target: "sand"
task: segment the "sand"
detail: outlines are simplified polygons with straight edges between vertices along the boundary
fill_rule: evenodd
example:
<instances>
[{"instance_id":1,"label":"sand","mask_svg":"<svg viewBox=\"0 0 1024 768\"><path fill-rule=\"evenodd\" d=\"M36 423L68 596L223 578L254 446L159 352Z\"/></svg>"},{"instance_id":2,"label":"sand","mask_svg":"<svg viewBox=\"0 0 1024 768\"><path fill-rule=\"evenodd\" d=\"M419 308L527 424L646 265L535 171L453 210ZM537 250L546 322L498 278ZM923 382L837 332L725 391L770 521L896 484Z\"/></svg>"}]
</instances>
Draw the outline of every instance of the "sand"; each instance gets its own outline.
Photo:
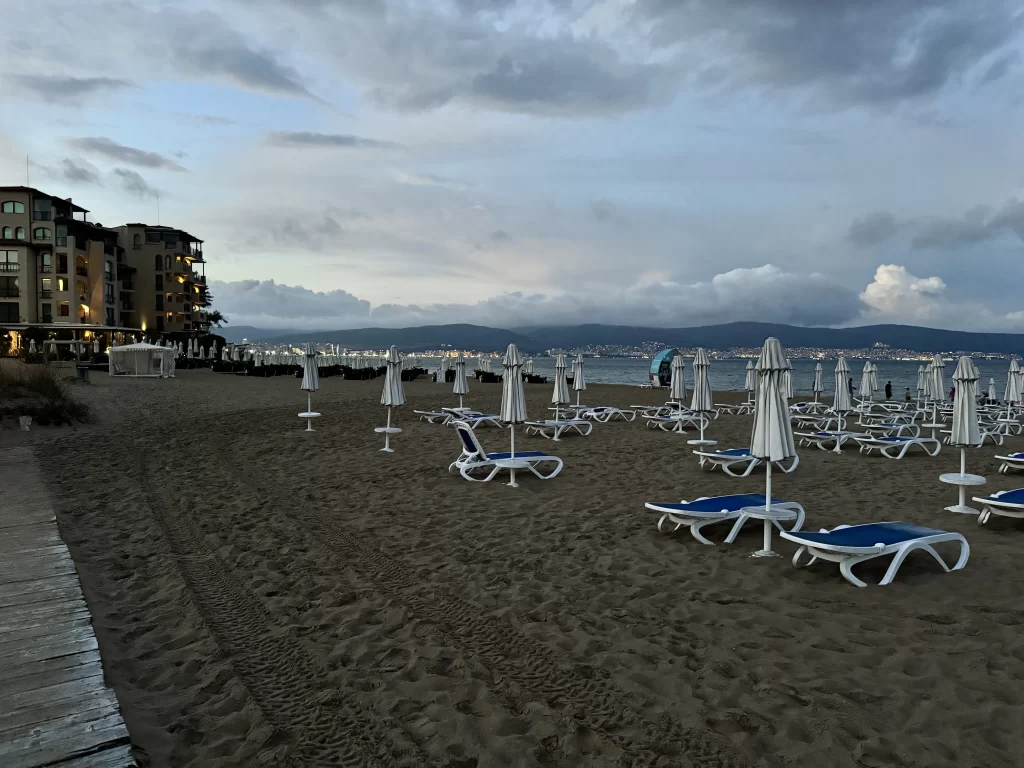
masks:
<instances>
[{"instance_id":1,"label":"sand","mask_svg":"<svg viewBox=\"0 0 1024 768\"><path fill-rule=\"evenodd\" d=\"M313 402L323 416L309 435L296 415L306 404L296 381L183 371L172 381L95 379L79 389L97 406L99 421L88 428L0 432L0 444L29 443L49 476L62 530L80 570L107 670L143 766L695 766L878 766L1019 766L1024 745L1024 654L1019 566L1024 524L998 519L980 529L974 519L941 511L956 495L936 477L959 466L955 451L894 461L804 448L796 473L776 476L776 495L803 503L809 529L896 518L965 532L974 548L966 570L944 575L927 556L912 557L891 586L854 589L831 563L797 570L788 561L795 547L776 539L782 559L750 559L760 544L760 527L750 524L734 545L702 546L685 533L660 534L643 502L760 490L764 474L738 479L699 470L682 437L624 423L598 425L590 437L551 442L524 436L516 445L558 453L566 462L561 476L549 482L470 484L445 470L460 450L453 430L416 421L411 410L455 403L447 387L419 381L406 386L409 405L396 410L395 454L382 454L380 383L325 379ZM591 404L658 403L664 394L625 387L592 386L584 395ZM988 477L991 491L1024 485L1024 478L998 476L993 447L970 451L968 469ZM723 446L748 446L750 418L722 416L707 432ZM500 398L499 385L473 385L468 404L494 410ZM551 387L527 386L530 413L542 415ZM507 433L479 431L489 451L507 446ZM868 565L860 575L877 583L885 567ZM706 529L720 543L729 526Z\"/></svg>"}]
</instances>

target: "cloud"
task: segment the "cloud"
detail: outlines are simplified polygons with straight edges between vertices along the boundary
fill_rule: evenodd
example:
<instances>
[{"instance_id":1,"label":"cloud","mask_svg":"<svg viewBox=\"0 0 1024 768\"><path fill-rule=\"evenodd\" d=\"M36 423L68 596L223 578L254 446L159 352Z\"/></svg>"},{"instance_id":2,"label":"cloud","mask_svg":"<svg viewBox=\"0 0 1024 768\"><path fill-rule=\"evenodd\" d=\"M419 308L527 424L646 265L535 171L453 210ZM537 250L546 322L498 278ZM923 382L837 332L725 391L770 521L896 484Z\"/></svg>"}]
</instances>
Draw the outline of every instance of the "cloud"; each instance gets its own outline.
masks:
<instances>
[{"instance_id":1,"label":"cloud","mask_svg":"<svg viewBox=\"0 0 1024 768\"><path fill-rule=\"evenodd\" d=\"M47 169L48 174L57 179L76 184L100 184L100 178L98 170L86 161L64 158L56 169Z\"/></svg>"},{"instance_id":2,"label":"cloud","mask_svg":"<svg viewBox=\"0 0 1024 768\"><path fill-rule=\"evenodd\" d=\"M511 236L505 231L500 229L490 233L489 237L492 241L497 242L505 242L510 240Z\"/></svg>"},{"instance_id":3,"label":"cloud","mask_svg":"<svg viewBox=\"0 0 1024 768\"><path fill-rule=\"evenodd\" d=\"M142 199L153 197L157 195L158 191L151 187L140 174L132 170L118 167L114 169L113 173L119 179L120 185L122 190L135 197Z\"/></svg>"},{"instance_id":4,"label":"cloud","mask_svg":"<svg viewBox=\"0 0 1024 768\"><path fill-rule=\"evenodd\" d=\"M645 325L668 327L748 320L784 323L838 325L858 318L862 305L854 294L821 274L790 274L770 264L759 268L734 270L718 275L708 282L682 283L667 281L640 282L620 290L593 293L584 291L544 294L508 293L469 304L404 305L386 304L374 307L344 290L318 291L266 281L212 282L211 289L217 297L217 307L237 323L269 327L295 327L326 330L372 326L393 327L437 323L469 323L506 327L585 323L589 322L635 324L641 316Z\"/></svg>"},{"instance_id":5,"label":"cloud","mask_svg":"<svg viewBox=\"0 0 1024 768\"><path fill-rule=\"evenodd\" d=\"M142 150L120 144L106 137L85 137L67 140L68 144L78 149L113 160L152 169L164 169L176 171L187 170L171 159L157 153Z\"/></svg>"},{"instance_id":6,"label":"cloud","mask_svg":"<svg viewBox=\"0 0 1024 768\"><path fill-rule=\"evenodd\" d=\"M847 235L848 239L856 245L863 247L870 247L878 245L890 238L898 231L898 225L896 219L890 212L876 212L854 220L851 224Z\"/></svg>"},{"instance_id":7,"label":"cloud","mask_svg":"<svg viewBox=\"0 0 1024 768\"><path fill-rule=\"evenodd\" d=\"M275 146L293 148L355 148L378 149L393 149L401 146L391 142L343 134L328 134L304 131L270 131L267 135L267 142Z\"/></svg>"},{"instance_id":8,"label":"cloud","mask_svg":"<svg viewBox=\"0 0 1024 768\"><path fill-rule=\"evenodd\" d=\"M185 113L175 113L176 117L209 126L221 126L236 125L237 121L228 118L217 116L201 114Z\"/></svg>"},{"instance_id":9,"label":"cloud","mask_svg":"<svg viewBox=\"0 0 1024 768\"><path fill-rule=\"evenodd\" d=\"M590 205L591 211L594 217L600 221L605 221L619 218L619 210L617 204L605 199L592 201Z\"/></svg>"},{"instance_id":10,"label":"cloud","mask_svg":"<svg viewBox=\"0 0 1024 768\"><path fill-rule=\"evenodd\" d=\"M922 224L912 240L912 247L919 249L944 249L969 248L1013 233L1024 242L1024 203L1012 197L996 212L985 206L977 206L970 209L958 218L936 218L928 220Z\"/></svg>"},{"instance_id":11,"label":"cloud","mask_svg":"<svg viewBox=\"0 0 1024 768\"><path fill-rule=\"evenodd\" d=\"M133 83L124 79L101 77L83 78L68 76L32 74L9 75L10 79L24 90L45 101L56 103L72 103L77 104L85 97L94 97L101 93L138 87Z\"/></svg>"},{"instance_id":12,"label":"cloud","mask_svg":"<svg viewBox=\"0 0 1024 768\"><path fill-rule=\"evenodd\" d=\"M464 191L470 189L473 185L466 181L459 179L449 178L432 174L420 174L401 171L396 171L394 174L395 179L400 183L415 186L432 186L439 187L456 191Z\"/></svg>"},{"instance_id":13,"label":"cloud","mask_svg":"<svg viewBox=\"0 0 1024 768\"><path fill-rule=\"evenodd\" d=\"M279 219L271 218L263 219L258 227L251 224L243 226L246 234L243 240L245 246L265 248L269 243L283 248L313 251L322 251L326 249L331 240L341 236L344 231L338 220L341 216L336 212L328 210L316 217L303 217L287 215Z\"/></svg>"},{"instance_id":14,"label":"cloud","mask_svg":"<svg viewBox=\"0 0 1024 768\"><path fill-rule=\"evenodd\" d=\"M634 10L639 23L651 25L652 41L666 51L685 49L689 56L703 54L702 71L716 73L711 86L718 89L784 89L808 94L818 104L840 109L862 105L888 108L903 102L932 98L947 86L961 80L1011 46L1023 23L1016 4L1007 0L995 0L982 6L972 0L918 0L914 2L870 0L837 0L825 3L809 3L804 0L723 0L714 4L687 0L638 0ZM998 68L998 58L985 76L992 81L1005 75L1006 67Z\"/></svg>"}]
</instances>

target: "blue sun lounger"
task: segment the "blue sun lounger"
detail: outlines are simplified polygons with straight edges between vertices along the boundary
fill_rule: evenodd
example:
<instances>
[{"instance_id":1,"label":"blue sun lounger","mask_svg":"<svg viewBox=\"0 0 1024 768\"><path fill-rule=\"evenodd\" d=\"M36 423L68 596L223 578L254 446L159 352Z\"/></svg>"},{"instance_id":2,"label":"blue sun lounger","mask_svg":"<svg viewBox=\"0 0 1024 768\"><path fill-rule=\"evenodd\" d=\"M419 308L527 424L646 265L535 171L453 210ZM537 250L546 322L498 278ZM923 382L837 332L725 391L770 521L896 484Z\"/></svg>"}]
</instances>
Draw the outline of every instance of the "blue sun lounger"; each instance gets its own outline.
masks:
<instances>
[{"instance_id":1,"label":"blue sun lounger","mask_svg":"<svg viewBox=\"0 0 1024 768\"><path fill-rule=\"evenodd\" d=\"M879 557L895 555L885 575L878 585L891 584L907 555L920 549L931 555L946 572L962 569L969 558L969 546L963 535L903 522L885 522L849 526L839 526L831 531L823 529L817 533L802 531L782 531L780 536L801 545L792 559L795 566L810 565L820 559L838 563L842 576L855 586L863 587L867 584L854 576L851 570L854 565ZM958 542L960 546L960 558L951 569L931 545L944 542ZM807 563L801 565L800 558L806 551L811 557Z\"/></svg>"},{"instance_id":2,"label":"blue sun lounger","mask_svg":"<svg viewBox=\"0 0 1024 768\"><path fill-rule=\"evenodd\" d=\"M981 503L983 507L978 519L978 524L983 525L988 522L992 515L1002 516L1014 518L1024 518L1024 488L996 492L987 496L972 497L974 501Z\"/></svg>"},{"instance_id":3,"label":"blue sun lounger","mask_svg":"<svg viewBox=\"0 0 1024 768\"><path fill-rule=\"evenodd\" d=\"M743 508L765 506L765 496L756 494L735 494L713 497L702 497L693 501L669 502L647 502L644 507L662 514L656 525L659 531L666 532L664 527L665 521L676 524L673 531L686 526L696 540L707 545L713 545L713 542L704 537L699 531L705 526L725 521L735 521L732 529L725 539L726 543L732 543L749 517L742 512ZM805 518L805 512L800 504L773 498L771 507L790 510L795 520L792 530L799 530ZM783 530L780 522L773 521L779 530Z\"/></svg>"}]
</instances>

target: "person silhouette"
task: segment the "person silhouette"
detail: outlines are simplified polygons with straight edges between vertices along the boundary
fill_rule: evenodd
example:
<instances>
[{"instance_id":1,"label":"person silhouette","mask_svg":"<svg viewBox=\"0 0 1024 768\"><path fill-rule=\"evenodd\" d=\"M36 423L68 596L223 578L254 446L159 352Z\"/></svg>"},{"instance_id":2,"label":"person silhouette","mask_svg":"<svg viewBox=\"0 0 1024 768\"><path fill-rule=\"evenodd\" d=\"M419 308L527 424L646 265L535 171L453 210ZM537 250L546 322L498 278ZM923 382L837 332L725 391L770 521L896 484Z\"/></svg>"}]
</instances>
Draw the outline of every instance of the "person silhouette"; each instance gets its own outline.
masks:
<instances>
[{"instance_id":1,"label":"person silhouette","mask_svg":"<svg viewBox=\"0 0 1024 768\"><path fill-rule=\"evenodd\" d=\"M885 387L885 397L887 401L891 399L893 394L892 383L891 381L888 381Z\"/></svg>"}]
</instances>

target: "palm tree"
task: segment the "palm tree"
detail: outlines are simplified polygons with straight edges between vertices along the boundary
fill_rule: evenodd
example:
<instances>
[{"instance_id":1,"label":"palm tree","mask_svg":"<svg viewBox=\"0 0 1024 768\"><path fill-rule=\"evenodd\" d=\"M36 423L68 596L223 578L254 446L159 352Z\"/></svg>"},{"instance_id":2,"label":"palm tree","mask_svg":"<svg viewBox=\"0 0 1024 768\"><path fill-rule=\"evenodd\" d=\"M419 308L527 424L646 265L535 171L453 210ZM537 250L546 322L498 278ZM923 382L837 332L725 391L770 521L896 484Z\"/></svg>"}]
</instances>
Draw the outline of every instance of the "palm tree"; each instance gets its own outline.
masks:
<instances>
[{"instance_id":1,"label":"palm tree","mask_svg":"<svg viewBox=\"0 0 1024 768\"><path fill-rule=\"evenodd\" d=\"M220 328L222 324L228 324L228 319L224 317L220 311L215 310L207 314L207 321L214 327Z\"/></svg>"}]
</instances>

